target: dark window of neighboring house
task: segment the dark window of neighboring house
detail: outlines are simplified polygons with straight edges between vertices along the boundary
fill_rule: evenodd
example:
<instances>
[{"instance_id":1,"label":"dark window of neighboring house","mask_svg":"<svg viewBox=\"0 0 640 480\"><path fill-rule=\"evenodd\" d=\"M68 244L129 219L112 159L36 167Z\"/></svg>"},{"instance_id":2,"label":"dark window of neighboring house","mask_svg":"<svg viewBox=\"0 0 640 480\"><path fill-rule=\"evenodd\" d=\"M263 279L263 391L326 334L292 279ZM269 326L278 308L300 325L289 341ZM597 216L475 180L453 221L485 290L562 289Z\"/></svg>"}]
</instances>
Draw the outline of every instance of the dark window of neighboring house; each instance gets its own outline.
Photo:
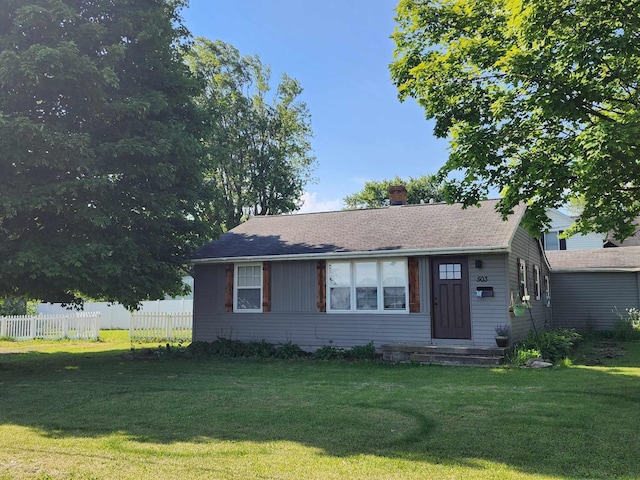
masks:
<instances>
[{"instance_id":1,"label":"dark window of neighboring house","mask_svg":"<svg viewBox=\"0 0 640 480\"><path fill-rule=\"evenodd\" d=\"M567 250L566 239L562 238L559 238L559 235L563 233L563 229L559 231L554 231L546 232L543 236L543 246L545 250Z\"/></svg>"}]
</instances>

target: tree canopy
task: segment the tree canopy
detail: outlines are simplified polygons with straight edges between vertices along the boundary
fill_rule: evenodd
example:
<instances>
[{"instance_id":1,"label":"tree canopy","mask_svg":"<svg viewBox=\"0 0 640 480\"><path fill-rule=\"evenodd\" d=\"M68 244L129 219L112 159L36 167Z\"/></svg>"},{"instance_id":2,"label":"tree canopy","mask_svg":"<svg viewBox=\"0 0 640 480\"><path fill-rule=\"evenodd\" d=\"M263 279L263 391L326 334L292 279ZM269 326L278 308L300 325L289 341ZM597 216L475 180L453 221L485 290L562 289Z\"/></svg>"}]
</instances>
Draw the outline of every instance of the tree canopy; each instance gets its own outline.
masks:
<instances>
[{"instance_id":1,"label":"tree canopy","mask_svg":"<svg viewBox=\"0 0 640 480\"><path fill-rule=\"evenodd\" d=\"M204 79L207 87L197 101L208 120L203 137L206 156L206 183L214 198L202 206L200 214L204 222L209 226L213 237L236 226L248 216L287 213L299 209L304 187L311 178L315 159L310 153L312 132L309 113L305 103L299 100L302 88L297 80L284 75L273 92L270 83L270 68L262 63L258 56L241 56L238 50L226 43L197 38L187 61L193 72Z\"/></svg>"},{"instance_id":2,"label":"tree canopy","mask_svg":"<svg viewBox=\"0 0 640 480\"><path fill-rule=\"evenodd\" d=\"M389 205L389 195L388 190L391 185L404 185L407 190L407 204L413 204L428 203L432 200L435 202L445 201L442 183L438 181L435 175L424 175L419 177L411 177L404 179L397 176L393 179L387 179L379 181L367 181L361 191L347 196L343 199L346 209L354 209L377 208L384 207Z\"/></svg>"},{"instance_id":3,"label":"tree canopy","mask_svg":"<svg viewBox=\"0 0 640 480\"><path fill-rule=\"evenodd\" d=\"M199 137L200 121L192 101L202 88L184 63L182 45L186 32L179 19L180 0L0 0L0 236L0 295L19 296L55 302L80 302L82 296L119 302L132 309L140 300L183 292L182 268L200 229L194 208L201 197L202 172Z\"/></svg>"},{"instance_id":4,"label":"tree canopy","mask_svg":"<svg viewBox=\"0 0 640 480\"><path fill-rule=\"evenodd\" d=\"M494 185L503 191L498 210L507 215L517 203L528 202L525 223L532 232L540 232L547 221L544 209L558 207L571 198L584 198L584 210L572 232L613 231L619 239L632 235L635 229L633 222L640 214L640 2L635 0L401 0L397 9L397 27L393 37L396 44L395 59L391 66L392 77L402 100L412 96L424 107L427 117L435 120L435 135L450 138L451 153L439 176L444 177L455 171L462 171L462 179L448 182L447 191L451 198L473 205Z\"/></svg>"}]
</instances>

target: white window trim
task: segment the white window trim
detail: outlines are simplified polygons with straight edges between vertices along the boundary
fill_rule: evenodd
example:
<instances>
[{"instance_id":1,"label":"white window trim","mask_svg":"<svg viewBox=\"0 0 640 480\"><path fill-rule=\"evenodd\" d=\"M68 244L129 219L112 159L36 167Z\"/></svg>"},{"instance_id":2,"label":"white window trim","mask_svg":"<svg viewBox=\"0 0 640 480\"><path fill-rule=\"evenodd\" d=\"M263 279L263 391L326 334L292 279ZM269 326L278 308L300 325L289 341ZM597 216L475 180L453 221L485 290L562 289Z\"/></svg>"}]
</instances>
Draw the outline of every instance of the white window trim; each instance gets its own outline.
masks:
<instances>
[{"instance_id":1,"label":"white window trim","mask_svg":"<svg viewBox=\"0 0 640 480\"><path fill-rule=\"evenodd\" d=\"M540 269L538 265L534 265L533 267L534 271L534 289L535 299L539 301L540 299L541 301L541 296Z\"/></svg>"},{"instance_id":2,"label":"white window trim","mask_svg":"<svg viewBox=\"0 0 640 480\"><path fill-rule=\"evenodd\" d=\"M233 287L234 303L234 313L262 313L263 281L263 263L244 263L234 265L234 283ZM256 309L251 309L239 308L238 303L238 289L253 289L257 288L256 286L246 287L239 287L238 284L239 276L238 272L240 267L260 267L260 277L259 275L260 283L259 287L260 293L259 300L260 307Z\"/></svg>"},{"instance_id":3,"label":"white window trim","mask_svg":"<svg viewBox=\"0 0 640 480\"><path fill-rule=\"evenodd\" d=\"M327 262L327 272L329 272L330 264L342 264L346 263L350 264L350 272L351 276L350 287L350 310L331 309L331 286L328 277L326 283L326 309L327 313L338 314L366 314L402 314L409 313L409 300L408 261L405 256L400 258L369 259L347 260L343 261ZM367 263L370 262L376 262L378 310L357 310L355 266L356 263ZM384 286L382 280L382 262L395 262L403 262L404 266L404 285L385 285L388 287L404 287L405 295L405 309L384 309Z\"/></svg>"},{"instance_id":4,"label":"white window trim","mask_svg":"<svg viewBox=\"0 0 640 480\"><path fill-rule=\"evenodd\" d=\"M550 287L550 280L549 275L544 275L544 279L545 297L545 306L549 308L550 306L551 308Z\"/></svg>"},{"instance_id":5,"label":"white window trim","mask_svg":"<svg viewBox=\"0 0 640 480\"><path fill-rule=\"evenodd\" d=\"M525 297L529 295L528 291L527 266L525 259L520 259L519 271L520 281L520 285L522 289L523 294L522 295L521 301L525 301Z\"/></svg>"}]
</instances>

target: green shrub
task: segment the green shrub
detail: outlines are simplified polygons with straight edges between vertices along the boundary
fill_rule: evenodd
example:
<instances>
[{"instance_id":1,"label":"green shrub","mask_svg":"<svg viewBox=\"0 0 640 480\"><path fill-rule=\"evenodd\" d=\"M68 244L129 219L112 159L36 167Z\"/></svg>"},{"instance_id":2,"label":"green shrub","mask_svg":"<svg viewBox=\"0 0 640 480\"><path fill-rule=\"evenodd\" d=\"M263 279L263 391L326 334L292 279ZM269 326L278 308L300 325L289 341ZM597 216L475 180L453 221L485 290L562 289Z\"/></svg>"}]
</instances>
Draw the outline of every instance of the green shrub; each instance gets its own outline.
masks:
<instances>
[{"instance_id":1,"label":"green shrub","mask_svg":"<svg viewBox=\"0 0 640 480\"><path fill-rule=\"evenodd\" d=\"M369 342L368 344L364 345L357 345L353 347L345 352L345 358L357 360L368 360L377 358L376 350L373 342Z\"/></svg>"},{"instance_id":2,"label":"green shrub","mask_svg":"<svg viewBox=\"0 0 640 480\"><path fill-rule=\"evenodd\" d=\"M203 341L193 342L188 348L191 354L196 357L234 357L243 356L245 351L245 344L239 341L218 337L218 339L212 342L205 342Z\"/></svg>"},{"instance_id":3,"label":"green shrub","mask_svg":"<svg viewBox=\"0 0 640 480\"><path fill-rule=\"evenodd\" d=\"M282 359L296 359L304 357L307 355L305 351L301 349L301 347L295 344L290 341L279 345L275 350L274 357Z\"/></svg>"},{"instance_id":4,"label":"green shrub","mask_svg":"<svg viewBox=\"0 0 640 480\"><path fill-rule=\"evenodd\" d=\"M316 360L330 360L343 359L345 355L345 351L343 349L329 346L324 346L319 348L313 353L312 358Z\"/></svg>"},{"instance_id":5,"label":"green shrub","mask_svg":"<svg viewBox=\"0 0 640 480\"><path fill-rule=\"evenodd\" d=\"M526 338L520 343L521 349L526 350L536 349L539 350L542 358L550 360L554 363L568 356L572 347L582 340L582 336L574 330L568 329L557 329L553 330L540 330L536 335L535 331L531 330Z\"/></svg>"},{"instance_id":6,"label":"green shrub","mask_svg":"<svg viewBox=\"0 0 640 480\"><path fill-rule=\"evenodd\" d=\"M622 341L639 340L640 338L640 310L633 308L625 309L626 314L620 314L616 308L615 312L618 318L616 322L614 333L614 338Z\"/></svg>"},{"instance_id":7,"label":"green shrub","mask_svg":"<svg viewBox=\"0 0 640 480\"><path fill-rule=\"evenodd\" d=\"M542 356L540 351L537 349L527 349L520 344L515 346L512 352L507 355L507 360L510 364L515 365L525 365L528 360L532 358L539 358Z\"/></svg>"},{"instance_id":8,"label":"green shrub","mask_svg":"<svg viewBox=\"0 0 640 480\"><path fill-rule=\"evenodd\" d=\"M263 339L264 340L250 342L246 344L244 350L243 355L247 357L251 357L268 358L273 356L275 349L273 345L267 342Z\"/></svg>"}]
</instances>

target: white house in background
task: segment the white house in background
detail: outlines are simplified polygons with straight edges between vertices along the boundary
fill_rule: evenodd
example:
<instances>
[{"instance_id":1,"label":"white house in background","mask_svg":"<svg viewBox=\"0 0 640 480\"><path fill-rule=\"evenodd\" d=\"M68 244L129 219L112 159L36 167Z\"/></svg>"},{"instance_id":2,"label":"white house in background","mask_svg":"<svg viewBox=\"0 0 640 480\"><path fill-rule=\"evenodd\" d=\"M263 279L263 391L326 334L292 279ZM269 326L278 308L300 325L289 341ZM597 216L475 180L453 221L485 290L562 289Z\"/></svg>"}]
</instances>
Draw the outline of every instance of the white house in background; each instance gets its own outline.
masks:
<instances>
[{"instance_id":1,"label":"white house in background","mask_svg":"<svg viewBox=\"0 0 640 480\"><path fill-rule=\"evenodd\" d=\"M555 209L550 209L546 211L551 221L549 228L541 236L542 243L545 250L574 250L597 249L603 248L606 235L598 233L590 233L585 235L579 234L574 235L565 239L559 237L566 230L574 223L575 218L569 215L563 213Z\"/></svg>"},{"instance_id":2,"label":"white house in background","mask_svg":"<svg viewBox=\"0 0 640 480\"><path fill-rule=\"evenodd\" d=\"M130 329L131 313L126 308L119 304L113 304L106 302L85 302L83 309L86 312L101 312L100 329ZM140 302L140 312L157 312L180 313L189 313L193 311L193 289L194 281L192 276L183 277L183 282L191 287L191 292L189 295L177 297L165 297L165 299ZM59 303L42 303L37 306L37 313L47 315L68 313L68 309Z\"/></svg>"}]
</instances>

